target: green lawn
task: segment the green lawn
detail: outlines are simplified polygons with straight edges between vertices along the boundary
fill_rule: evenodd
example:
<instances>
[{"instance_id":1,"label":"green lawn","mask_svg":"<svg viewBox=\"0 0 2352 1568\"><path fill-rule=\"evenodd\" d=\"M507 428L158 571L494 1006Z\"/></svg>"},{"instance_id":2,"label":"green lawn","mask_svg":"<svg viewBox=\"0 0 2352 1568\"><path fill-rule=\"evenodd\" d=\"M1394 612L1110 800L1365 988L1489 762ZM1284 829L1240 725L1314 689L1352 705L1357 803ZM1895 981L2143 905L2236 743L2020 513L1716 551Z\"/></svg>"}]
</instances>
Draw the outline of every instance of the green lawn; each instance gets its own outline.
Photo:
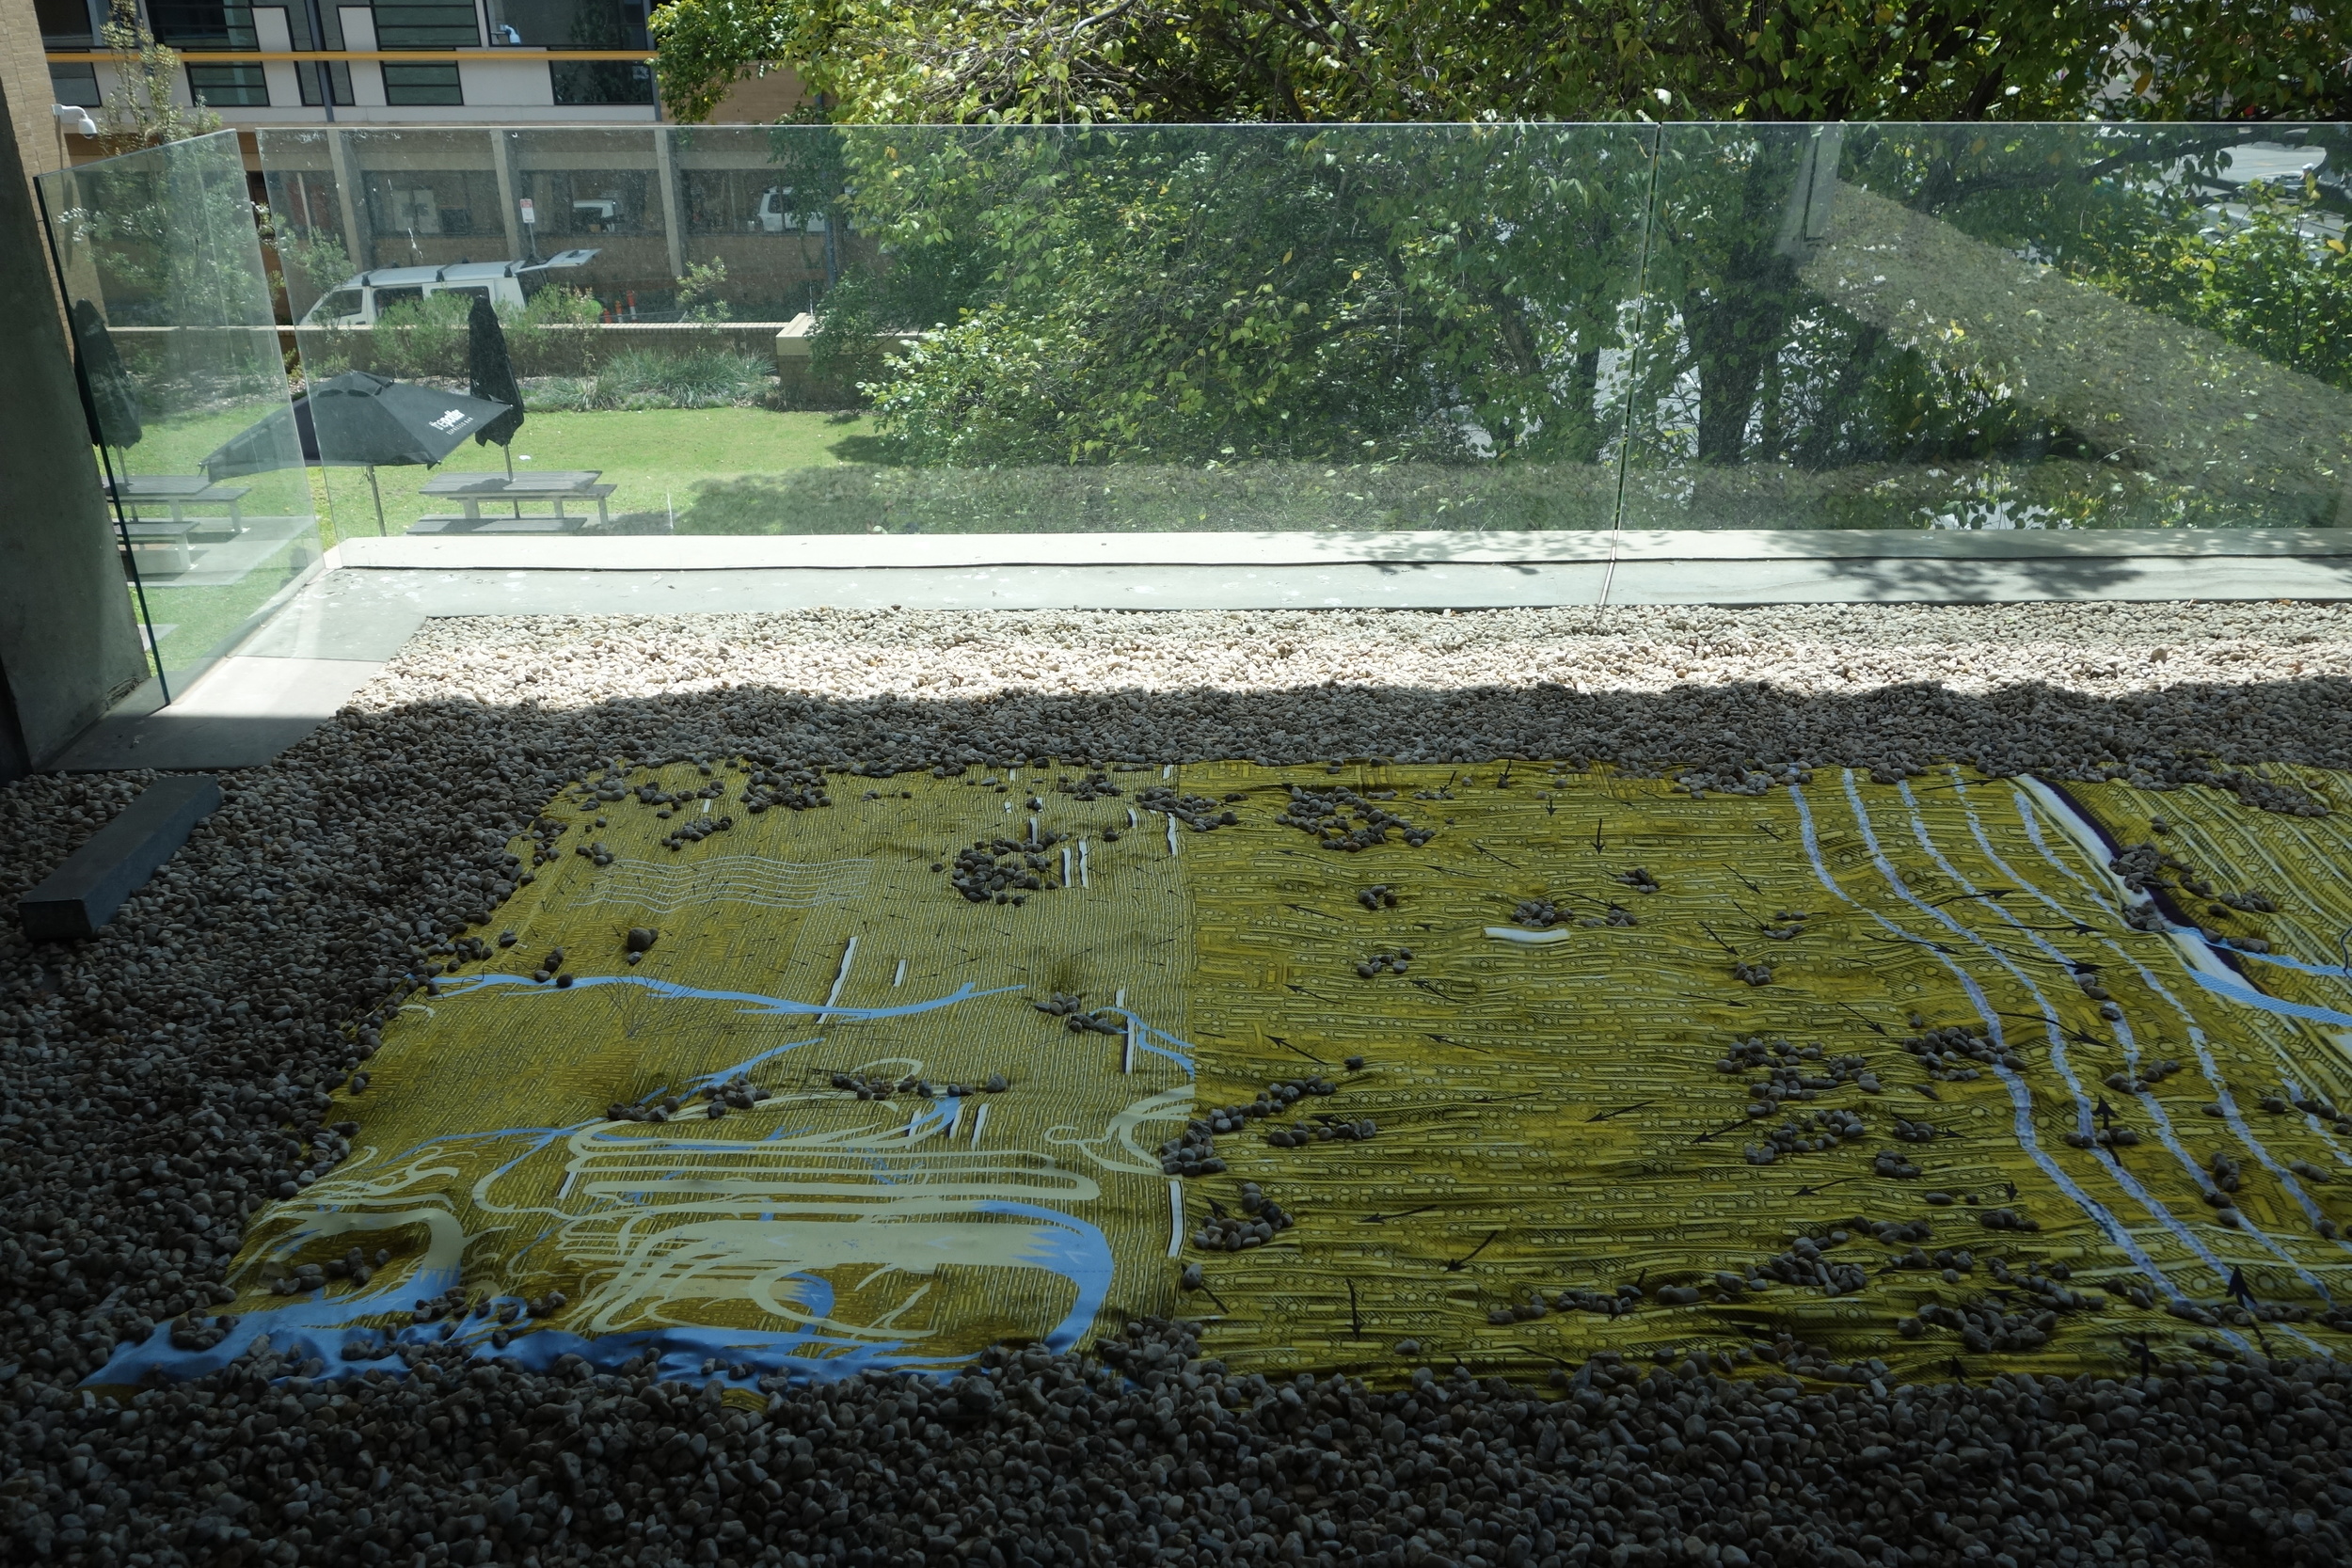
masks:
<instances>
[{"instance_id":1,"label":"green lawn","mask_svg":"<svg viewBox=\"0 0 2352 1568\"><path fill-rule=\"evenodd\" d=\"M720 409L531 414L515 442L516 470L595 469L620 488L608 503L611 513L663 515L675 504L682 531L694 531L691 515L704 485L728 489L747 475L771 484L791 472L861 460L873 445L868 420L822 413ZM376 517L363 469L286 469L227 481L249 490L241 504L247 516L317 515L321 526L315 546L307 535L259 556L234 582L203 581L206 551L218 542L198 541L197 578L184 581L151 571L145 583L148 611L162 629L156 648L167 671L207 657L226 635L278 591L312 553L342 537L374 536ZM149 420L141 440L120 456L132 475L196 475L202 458L267 412L263 406ZM378 468L388 531L396 535L426 512L456 510L444 499L429 507L417 487L435 471L504 471L501 449L467 442L437 468ZM226 517L225 508L204 507L197 515Z\"/></svg>"},{"instance_id":2,"label":"green lawn","mask_svg":"<svg viewBox=\"0 0 2352 1568\"><path fill-rule=\"evenodd\" d=\"M320 544L307 531L274 547L229 547L239 559L235 580L218 581L224 543L215 529L196 542L196 575L186 578L160 573L153 556L143 556L147 609L159 631L151 664L159 660L177 687L185 669L215 653L221 641L316 556ZM269 412L269 404L258 403L229 409L148 419L140 441L116 455L119 468L132 476L199 476L202 458ZM239 506L247 519L317 515L322 502L310 475L299 467L224 481L246 490ZM226 507L208 505L192 509L192 515L226 524ZM160 519L168 515L167 508L150 503L141 507L142 515ZM267 539L278 531L273 526L251 539Z\"/></svg>"},{"instance_id":3,"label":"green lawn","mask_svg":"<svg viewBox=\"0 0 2352 1568\"><path fill-rule=\"evenodd\" d=\"M750 474L771 474L856 461L872 442L867 420L816 412L775 412L755 408L531 413L512 446L516 474L560 469L595 470L619 488L607 504L612 514L684 515L693 505L699 485ZM447 499L421 497L417 489L433 472L504 470L501 450L468 441L437 468L378 468L388 532L398 534L421 515L457 510ZM373 536L375 513L362 469L326 469L335 537Z\"/></svg>"}]
</instances>

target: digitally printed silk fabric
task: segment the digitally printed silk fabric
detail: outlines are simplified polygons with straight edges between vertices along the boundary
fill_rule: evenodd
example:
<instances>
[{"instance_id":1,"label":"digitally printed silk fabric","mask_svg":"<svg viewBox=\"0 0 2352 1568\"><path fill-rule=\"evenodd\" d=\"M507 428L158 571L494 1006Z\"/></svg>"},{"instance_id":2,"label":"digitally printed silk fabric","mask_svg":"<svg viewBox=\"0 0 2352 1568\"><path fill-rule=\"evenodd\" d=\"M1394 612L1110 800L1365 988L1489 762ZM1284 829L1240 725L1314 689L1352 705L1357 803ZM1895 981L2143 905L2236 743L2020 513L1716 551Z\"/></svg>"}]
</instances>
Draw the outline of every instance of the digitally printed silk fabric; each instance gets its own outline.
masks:
<instances>
[{"instance_id":1,"label":"digitally printed silk fabric","mask_svg":"<svg viewBox=\"0 0 2352 1568\"><path fill-rule=\"evenodd\" d=\"M227 1331L127 1348L101 1381L212 1366L263 1334L348 1369L429 1338L542 1363L566 1352L735 1378L954 1369L996 1341L1082 1345L1146 1312L1202 1318L1207 1350L1239 1367L1393 1374L1432 1362L1523 1374L1610 1349L1748 1359L1807 1345L1854 1377L2122 1368L2176 1349L2335 1348L2352 1220L2348 817L2262 810L2217 787L2152 792L1939 772L1892 785L1829 769L1721 793L1521 761L1466 767L1041 767L828 782L829 803L792 810L756 763L619 769L567 789L515 851L553 853L474 936L488 944L405 1006L335 1116L358 1124L350 1156L252 1227ZM2352 805L2341 777L2270 769L2313 805Z\"/></svg>"}]
</instances>

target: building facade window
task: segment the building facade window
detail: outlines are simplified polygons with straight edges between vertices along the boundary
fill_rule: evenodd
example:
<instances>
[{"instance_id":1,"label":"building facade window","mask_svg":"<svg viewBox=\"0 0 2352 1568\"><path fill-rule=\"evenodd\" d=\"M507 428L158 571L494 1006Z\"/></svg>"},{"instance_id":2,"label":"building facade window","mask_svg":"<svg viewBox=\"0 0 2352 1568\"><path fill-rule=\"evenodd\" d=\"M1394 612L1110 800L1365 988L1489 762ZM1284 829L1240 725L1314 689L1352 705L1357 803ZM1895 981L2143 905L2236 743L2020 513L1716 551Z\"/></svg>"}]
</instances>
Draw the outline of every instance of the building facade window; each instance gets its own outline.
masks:
<instances>
[{"instance_id":1,"label":"building facade window","mask_svg":"<svg viewBox=\"0 0 2352 1568\"><path fill-rule=\"evenodd\" d=\"M440 169L371 170L364 176L363 188L371 227L379 232L424 235L469 235L477 232L502 234L495 174L485 170ZM417 68L387 67L387 71Z\"/></svg>"},{"instance_id":2,"label":"building facade window","mask_svg":"<svg viewBox=\"0 0 2352 1568\"><path fill-rule=\"evenodd\" d=\"M309 106L320 106L329 96L336 106L349 106L355 103L348 62L311 62L299 65L296 70L302 103Z\"/></svg>"},{"instance_id":3,"label":"building facade window","mask_svg":"<svg viewBox=\"0 0 2352 1568\"><path fill-rule=\"evenodd\" d=\"M36 13L44 49L56 51L87 51L96 48L99 21L87 0L36 0ZM61 98L58 102L74 102Z\"/></svg>"},{"instance_id":4,"label":"building facade window","mask_svg":"<svg viewBox=\"0 0 2352 1568\"><path fill-rule=\"evenodd\" d=\"M190 92L198 103L210 107L268 107L271 102L262 66L257 64L202 65L188 63L185 68Z\"/></svg>"},{"instance_id":5,"label":"building facade window","mask_svg":"<svg viewBox=\"0 0 2352 1568\"><path fill-rule=\"evenodd\" d=\"M87 63L52 64L49 68L54 103L89 108L100 107L102 101L94 65Z\"/></svg>"},{"instance_id":6,"label":"building facade window","mask_svg":"<svg viewBox=\"0 0 2352 1568\"><path fill-rule=\"evenodd\" d=\"M250 6L221 4L209 0L149 0L150 25L158 40L176 50L197 52L212 50L251 51L259 48Z\"/></svg>"},{"instance_id":7,"label":"building facade window","mask_svg":"<svg viewBox=\"0 0 2352 1568\"><path fill-rule=\"evenodd\" d=\"M643 0L488 0L493 34L505 42L510 28L523 45L557 48L632 49L650 48L645 24L647 8Z\"/></svg>"},{"instance_id":8,"label":"building facade window","mask_svg":"<svg viewBox=\"0 0 2352 1568\"><path fill-rule=\"evenodd\" d=\"M656 233L663 230L659 209L650 205L651 181L642 170L527 170L527 192L533 198L540 238Z\"/></svg>"},{"instance_id":9,"label":"building facade window","mask_svg":"<svg viewBox=\"0 0 2352 1568\"><path fill-rule=\"evenodd\" d=\"M760 214L767 191L779 185L778 171L771 167L740 169L688 169L682 171L689 231L708 234L767 231ZM778 203L780 211L794 207L792 203ZM792 228L800 227L796 210Z\"/></svg>"},{"instance_id":10,"label":"building facade window","mask_svg":"<svg viewBox=\"0 0 2352 1568\"><path fill-rule=\"evenodd\" d=\"M443 50L482 46L475 8L469 4L420 3L377 3L373 8L378 47L388 50ZM456 98L414 101L434 103L456 103Z\"/></svg>"},{"instance_id":11,"label":"building facade window","mask_svg":"<svg viewBox=\"0 0 2352 1568\"><path fill-rule=\"evenodd\" d=\"M430 106L461 105L464 102L457 64L409 65L386 63L382 68L387 104L397 106Z\"/></svg>"},{"instance_id":12,"label":"building facade window","mask_svg":"<svg viewBox=\"0 0 2352 1568\"><path fill-rule=\"evenodd\" d=\"M550 64L553 103L568 106L631 104L651 104L654 101L653 71L649 65L610 61L570 61Z\"/></svg>"}]
</instances>

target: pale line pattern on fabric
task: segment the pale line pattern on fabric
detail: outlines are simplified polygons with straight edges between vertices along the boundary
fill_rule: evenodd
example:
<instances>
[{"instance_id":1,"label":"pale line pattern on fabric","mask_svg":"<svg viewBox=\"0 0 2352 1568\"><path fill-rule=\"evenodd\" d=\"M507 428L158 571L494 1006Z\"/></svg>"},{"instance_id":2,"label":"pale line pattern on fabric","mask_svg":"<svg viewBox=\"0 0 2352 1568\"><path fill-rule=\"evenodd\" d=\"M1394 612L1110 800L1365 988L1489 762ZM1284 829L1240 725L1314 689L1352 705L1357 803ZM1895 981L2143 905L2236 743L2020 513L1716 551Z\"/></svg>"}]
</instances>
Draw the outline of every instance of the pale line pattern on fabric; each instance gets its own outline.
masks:
<instances>
[{"instance_id":1,"label":"pale line pattern on fabric","mask_svg":"<svg viewBox=\"0 0 2352 1568\"><path fill-rule=\"evenodd\" d=\"M2152 971L2113 938L2102 933L2099 939L2122 964L2128 965L2179 1019L2207 1083L2223 1113L2223 1121L2265 1168L2269 1169L2312 1221L2322 1219L2326 1214L2296 1178L2279 1162L2247 1122L2214 1057L2206 1036L2177 996ZM1955 791L1976 839L1994 865L2063 919L2076 919L2055 896L2015 872L1994 850L1963 784ZM2031 819L2029 799L2011 788L2022 823L2031 842L2046 861L2064 871ZM2137 1047L2130 1058L2131 1070L2137 1071ZM2333 1299L2324 1285L2318 1286L2324 1299ZM2352 1250L2352 1242L2338 1241L2338 1246ZM2100 899L2102 909L2113 911Z\"/></svg>"},{"instance_id":2,"label":"pale line pattern on fabric","mask_svg":"<svg viewBox=\"0 0 2352 1568\"><path fill-rule=\"evenodd\" d=\"M2041 1146L2031 1123L2031 1094L2014 1073L1996 1068L1997 1078L2008 1091L2012 1104L2012 1131L2025 1153L2110 1242L2125 1252L2135 1264L2169 1291L2171 1288L2162 1271L2116 1216L2077 1184ZM1790 785L1788 792L1799 816L1802 842L1819 879L1832 895L1857 909L1899 940L1913 941L1899 927L1847 892L1834 879L1821 856L1813 816L1801 786ZM1931 945L1925 949L1957 980L1996 1041L2000 1038L1998 1019L1978 983L1948 955ZM1873 853L1891 884L1895 879L1873 847Z\"/></svg>"},{"instance_id":3,"label":"pale line pattern on fabric","mask_svg":"<svg viewBox=\"0 0 2352 1568\"><path fill-rule=\"evenodd\" d=\"M2052 1068L2071 1091L2079 1130L2088 1132L2092 1125L2091 1102L2068 1063L2064 1038L2054 1009L2038 985L2010 960L1947 913L1920 900L1884 855L1851 769L1841 770L1844 787L1856 825L1883 879L1899 898L1933 919L1962 942L1979 950L2026 991L2042 1017ZM2226 1279L2229 1272L2198 1237L2137 1180L2136 1175L2118 1164L2105 1173L2219 1279ZM2006 1043L1995 1012L1987 1005L1979 1006L1995 1045ZM2015 1072L1996 1062L1993 1069L2002 1081L2023 1086ZM1968 983L1973 1001L1983 995L1972 979ZM2165 1276L2148 1266L2150 1276L2162 1282Z\"/></svg>"},{"instance_id":4,"label":"pale line pattern on fabric","mask_svg":"<svg viewBox=\"0 0 2352 1568\"><path fill-rule=\"evenodd\" d=\"M2102 895L2054 853L2034 818L2035 810L2052 815L2052 822L2061 834L2074 838L2074 832L2057 812L2057 808L2043 801L2040 796L2015 791L2016 806L2023 827L2043 859L2082 888L2094 903L2112 916L2116 912ZM2282 1085L2292 1097L2300 1098L2307 1092L2293 1059L2267 1030L2257 1028L2252 1031L2270 1050ZM2352 1160L2316 1116L2302 1114L2307 1130L2323 1139L2341 1163L2352 1166Z\"/></svg>"},{"instance_id":5,"label":"pale line pattern on fabric","mask_svg":"<svg viewBox=\"0 0 2352 1568\"><path fill-rule=\"evenodd\" d=\"M2161 1100L2153 1094L2138 1097L2162 1144L2191 1180L2202 1187L2207 1174L2185 1147ZM1970 892L1979 891L1936 847L1908 780L1896 786L1904 800L1915 839L1942 871ZM1994 850L1966 801L1963 783L1954 777L1954 800L1960 805L1988 863L2003 879L2049 902L2041 890L2031 887ZM2325 1284L2249 1216L2241 1221L2241 1229L2327 1299L2331 1299ZM1995 901L1986 900L1991 912L2050 960L2072 971L2074 962L2041 934ZM2126 1070L2137 1072L2140 1053L2138 1041L2126 1014L2110 1021L2125 1055ZM2232 1129L2265 1165L2271 1162L2253 1146L2241 1121ZM2065 1076L2080 1089L2070 1070Z\"/></svg>"},{"instance_id":6,"label":"pale line pattern on fabric","mask_svg":"<svg viewBox=\"0 0 2352 1568\"><path fill-rule=\"evenodd\" d=\"M755 856L728 856L675 865L645 861L616 861L609 873L570 902L575 909L619 904L666 915L691 906L719 901L777 909L806 909L850 901L863 895L874 863L867 858L802 864Z\"/></svg>"}]
</instances>

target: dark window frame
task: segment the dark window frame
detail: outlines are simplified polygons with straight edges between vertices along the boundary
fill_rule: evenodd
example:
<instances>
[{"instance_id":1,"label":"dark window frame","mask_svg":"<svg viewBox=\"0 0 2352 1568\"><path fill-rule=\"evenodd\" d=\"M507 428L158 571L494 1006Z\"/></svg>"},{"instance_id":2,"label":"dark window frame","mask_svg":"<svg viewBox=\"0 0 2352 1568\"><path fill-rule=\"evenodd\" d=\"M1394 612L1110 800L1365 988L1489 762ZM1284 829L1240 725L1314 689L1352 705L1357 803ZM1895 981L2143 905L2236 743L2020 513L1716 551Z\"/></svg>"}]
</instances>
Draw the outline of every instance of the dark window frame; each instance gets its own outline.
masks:
<instances>
[{"instance_id":1,"label":"dark window frame","mask_svg":"<svg viewBox=\"0 0 2352 1568\"><path fill-rule=\"evenodd\" d=\"M386 102L389 106L462 106L464 102L462 78L458 65L454 61L410 64L383 63L381 67Z\"/></svg>"},{"instance_id":2,"label":"dark window frame","mask_svg":"<svg viewBox=\"0 0 2352 1568\"><path fill-rule=\"evenodd\" d=\"M271 96L263 65L247 63L206 64L191 60L183 61L191 95L199 104L214 108L271 107Z\"/></svg>"},{"instance_id":3,"label":"dark window frame","mask_svg":"<svg viewBox=\"0 0 2352 1568\"><path fill-rule=\"evenodd\" d=\"M81 51L97 49L99 22L92 15L87 0L36 0L36 25L40 29L43 49L60 51ZM58 30L52 31L52 24L62 24Z\"/></svg>"},{"instance_id":4,"label":"dark window frame","mask_svg":"<svg viewBox=\"0 0 2352 1568\"><path fill-rule=\"evenodd\" d=\"M60 62L49 64L53 102L90 109L102 107L102 96L93 63Z\"/></svg>"},{"instance_id":5,"label":"dark window frame","mask_svg":"<svg viewBox=\"0 0 2352 1568\"><path fill-rule=\"evenodd\" d=\"M371 8L378 48L389 51L402 50L440 51L484 47L478 13L472 4L451 4L444 0L421 0L418 3L389 3L380 0Z\"/></svg>"},{"instance_id":6,"label":"dark window frame","mask_svg":"<svg viewBox=\"0 0 2352 1568\"><path fill-rule=\"evenodd\" d=\"M250 5L235 3L214 3L210 0L149 0L150 24L158 41L184 54L211 51L257 51L258 35Z\"/></svg>"}]
</instances>

